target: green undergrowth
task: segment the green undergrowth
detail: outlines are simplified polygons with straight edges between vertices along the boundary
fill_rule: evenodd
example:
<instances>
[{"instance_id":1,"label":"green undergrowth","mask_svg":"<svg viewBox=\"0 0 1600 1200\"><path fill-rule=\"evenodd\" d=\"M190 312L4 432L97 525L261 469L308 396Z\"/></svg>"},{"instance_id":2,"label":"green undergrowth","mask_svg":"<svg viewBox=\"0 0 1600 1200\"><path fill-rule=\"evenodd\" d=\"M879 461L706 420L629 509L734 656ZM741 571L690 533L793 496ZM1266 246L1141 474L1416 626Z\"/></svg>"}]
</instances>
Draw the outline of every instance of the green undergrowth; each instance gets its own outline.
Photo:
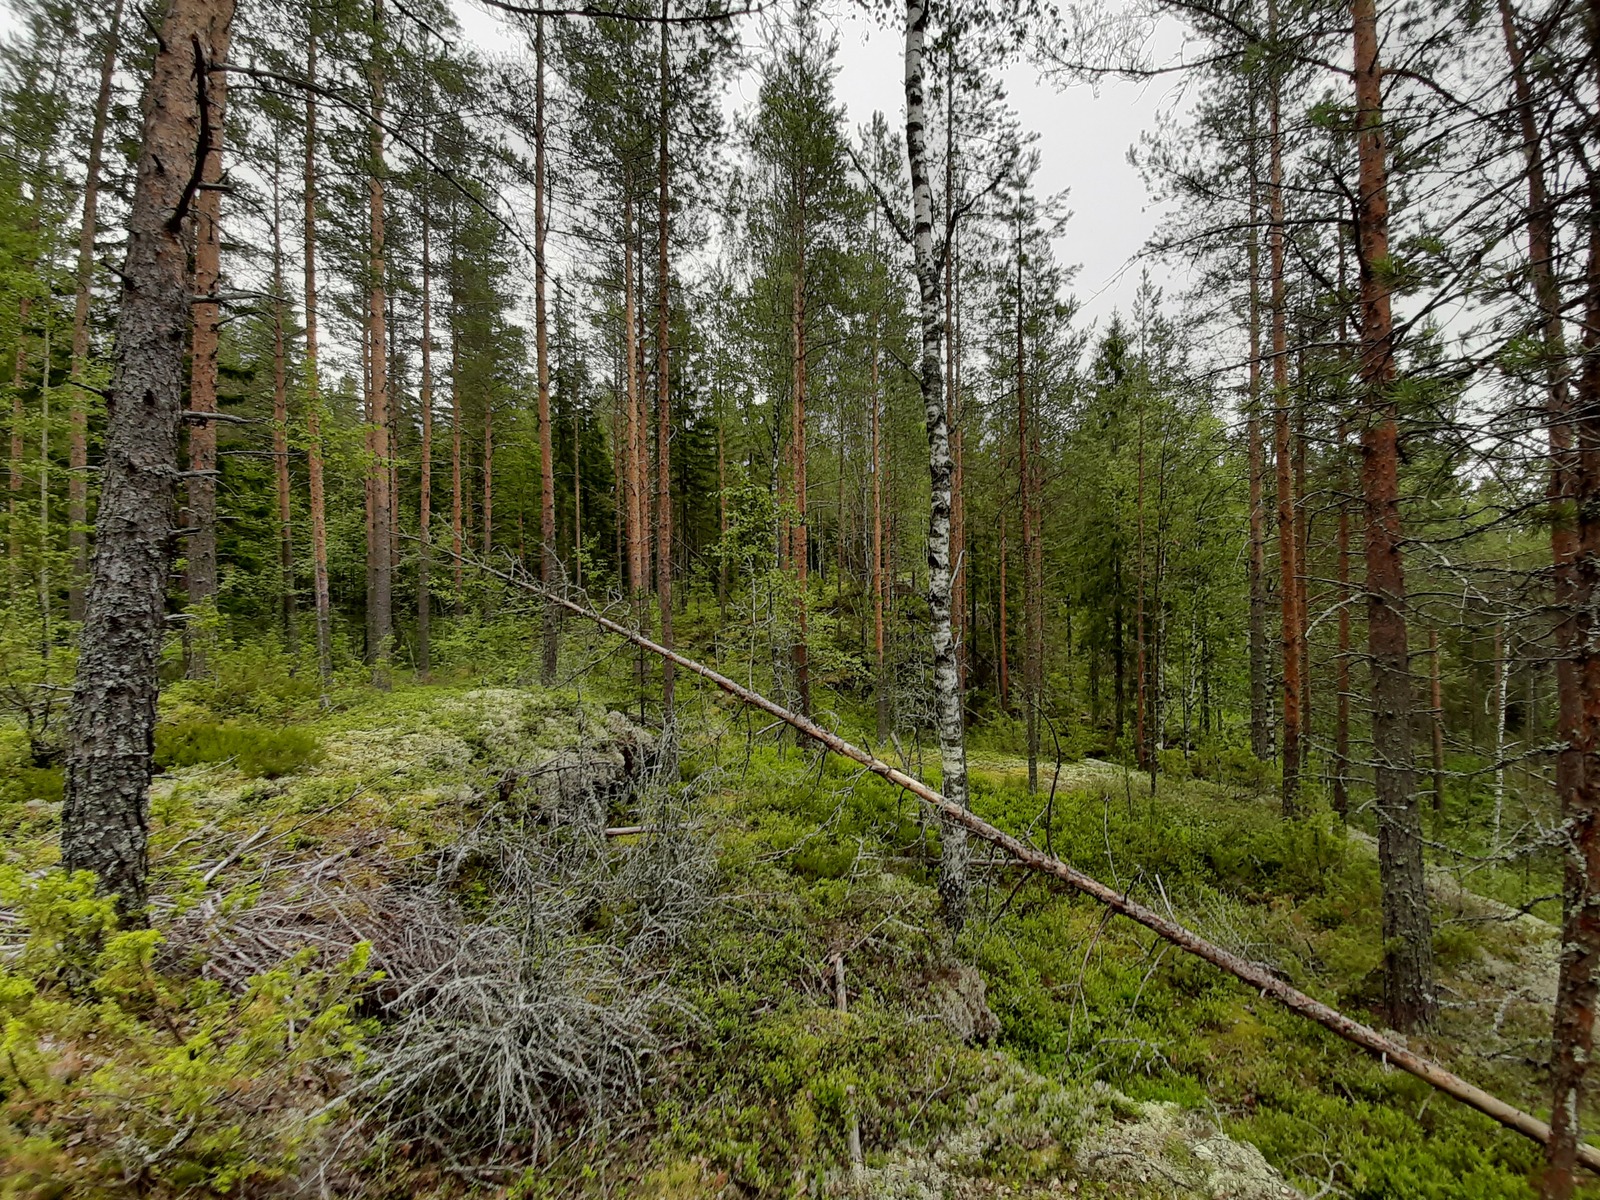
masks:
<instances>
[{"instance_id":1,"label":"green undergrowth","mask_svg":"<svg viewBox=\"0 0 1600 1200\"><path fill-rule=\"evenodd\" d=\"M483 678L377 690L341 685L326 709L292 676L269 675L266 698L218 700L203 687L174 686L164 699L150 824L154 886L166 906L153 931L117 932L104 905L54 871L59 777L28 774L27 746L0 739L0 906L13 913L0 980L5 1053L0 1055L0 1196L263 1194L297 1180L329 1145L362 1147L338 1167L371 1195L685 1196L836 1194L848 1179L850 1130L856 1127L872 1181L938 1156L942 1194L1052 1194L1070 1179L1080 1195L1165 1196L1163 1186L1093 1175L1095 1138L1139 1116L1139 1102L1172 1101L1256 1147L1307 1194L1412 1200L1533 1196L1536 1148L1081 898L1000 864L977 842L973 916L955 948L941 930L934 883L940 832L911 798L850 764L755 735L733 709L685 700L688 734L681 770L717 843L716 900L686 937L639 966L673 987L640 1110L570 1131L534 1170L475 1174L442 1152L350 1126L356 1114L328 1103L361 1068L376 1027L366 998L380 985L360 953L334 959L307 947L230 991L165 951L164 930L205 903L246 910L284 885L285 868L334 862L346 887L376 887L425 875L484 819L509 779L558 747L601 736L608 705L590 693L528 691ZM1151 797L1146 779L1087 761L1063 772L1053 799L1028 795L1005 733L973 757L977 812L1367 1020L1381 995L1380 888L1372 850L1320 807L1291 824L1253 787L1170 776ZM1533 997L1505 998L1550 962L1529 926L1485 921L1445 904L1435 938L1447 1007L1422 1049L1506 1098L1539 1111L1548 1013ZM1000 1032L993 1044L973 1044L945 1001L958 961L978 967ZM836 1010L834 956L842 957L849 1011ZM458 886L469 906L483 881L467 871ZM614 800L609 822L635 823L627 800Z\"/></svg>"}]
</instances>

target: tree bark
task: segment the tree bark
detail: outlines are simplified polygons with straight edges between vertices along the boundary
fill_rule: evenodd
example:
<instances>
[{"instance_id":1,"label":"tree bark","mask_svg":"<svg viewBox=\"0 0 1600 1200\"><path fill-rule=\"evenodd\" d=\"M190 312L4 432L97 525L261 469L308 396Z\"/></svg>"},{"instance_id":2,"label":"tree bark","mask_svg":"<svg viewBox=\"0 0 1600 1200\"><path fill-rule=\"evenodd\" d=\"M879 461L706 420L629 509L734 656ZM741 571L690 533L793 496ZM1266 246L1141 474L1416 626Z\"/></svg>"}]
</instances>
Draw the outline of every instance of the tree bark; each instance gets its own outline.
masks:
<instances>
[{"instance_id":1,"label":"tree bark","mask_svg":"<svg viewBox=\"0 0 1600 1200\"><path fill-rule=\"evenodd\" d=\"M623 205L624 351L626 359L626 441L624 456L625 521L628 559L627 570L628 584L638 619L642 620L640 599L646 587L644 520L642 503L640 464L643 433L640 420L641 407L639 369L638 318L635 278L633 206L631 184L625 178Z\"/></svg>"},{"instance_id":2,"label":"tree bark","mask_svg":"<svg viewBox=\"0 0 1600 1200\"><path fill-rule=\"evenodd\" d=\"M189 432L189 464L191 473L187 485L187 575L189 604L195 608L215 604L218 580L216 511L217 423L203 417L217 412L218 357L222 306L213 298L220 289L222 137L226 95L226 74L217 71L207 86L207 123L210 133L200 173L200 187L193 200L194 239L193 310L190 391L190 411L201 415ZM190 634L187 643L186 674L191 678L202 678L207 671L206 636Z\"/></svg>"},{"instance_id":3,"label":"tree bark","mask_svg":"<svg viewBox=\"0 0 1600 1200\"><path fill-rule=\"evenodd\" d=\"M272 182L273 378L273 452L275 493L278 527L280 581L280 615L287 646L292 657L296 653L295 582L289 462L287 352L285 343L283 250L282 242L281 159L280 144L275 139Z\"/></svg>"},{"instance_id":4,"label":"tree bark","mask_svg":"<svg viewBox=\"0 0 1600 1200\"><path fill-rule=\"evenodd\" d=\"M1437 630L1429 629L1429 637L1431 700L1430 718L1432 753L1432 779L1433 807L1435 812L1442 812L1444 807L1444 738L1442 684L1442 662Z\"/></svg>"},{"instance_id":5,"label":"tree bark","mask_svg":"<svg viewBox=\"0 0 1600 1200\"><path fill-rule=\"evenodd\" d=\"M119 48L123 0L113 0L94 108L86 166L78 250L70 368L73 384L70 409L69 544L72 571L68 589L68 616L73 621L81 621L84 614L84 582L88 576L88 499L87 456L88 396L84 383L89 347L89 311L92 294L98 205L105 135L109 117L112 85Z\"/></svg>"},{"instance_id":6,"label":"tree bark","mask_svg":"<svg viewBox=\"0 0 1600 1200\"><path fill-rule=\"evenodd\" d=\"M928 18L928 0L907 0L904 57L904 89L906 100L906 132L913 204L913 251L918 284L921 350L918 374L929 448L930 516L927 552L933 659L933 683L944 795L955 807L964 809L968 802L963 710L958 678L951 612L951 518L953 465L940 359L942 336L939 269L933 240L933 206L927 159L924 57ZM938 886L947 926L954 936L965 924L969 900L967 827L947 818L944 825Z\"/></svg>"},{"instance_id":7,"label":"tree bark","mask_svg":"<svg viewBox=\"0 0 1600 1200\"><path fill-rule=\"evenodd\" d=\"M1251 736L1252 753L1263 763L1273 757L1273 736L1270 694L1270 651L1267 632L1268 586L1266 555L1266 511L1264 499L1264 453L1261 423L1262 389L1261 354L1261 320L1258 219L1259 204L1256 155L1253 147L1250 153L1250 227L1247 246L1248 266L1248 318L1249 356L1247 406L1247 441L1249 480L1249 640ZM1252 104L1252 128L1256 127L1254 108Z\"/></svg>"},{"instance_id":8,"label":"tree bark","mask_svg":"<svg viewBox=\"0 0 1600 1200\"><path fill-rule=\"evenodd\" d=\"M793 490L794 520L790 532L790 560L794 574L796 634L792 652L799 712L809 717L811 710L809 663L808 578L809 556L807 517L807 362L805 284L806 261L804 200L794 231L795 253L791 303L792 371L791 456Z\"/></svg>"},{"instance_id":9,"label":"tree bark","mask_svg":"<svg viewBox=\"0 0 1600 1200\"><path fill-rule=\"evenodd\" d=\"M885 652L885 607L882 430L882 400L880 371L882 294L880 289L875 296L871 365L872 551L872 578L874 629L874 682L877 744L881 746L890 737L890 682L887 676Z\"/></svg>"},{"instance_id":10,"label":"tree bark","mask_svg":"<svg viewBox=\"0 0 1600 1200\"><path fill-rule=\"evenodd\" d=\"M1034 589L1041 584L1032 577L1033 549L1038 532L1035 526L1035 470L1031 455L1032 443L1027 384L1027 363L1025 337L1025 253L1022 203L1023 196L1019 186L1016 255L1015 339L1018 441L1018 493L1025 588L1023 697L1029 795L1038 789L1038 758L1040 741L1038 684L1043 676L1033 668L1042 655L1042 646L1035 641ZM1008 669L1002 648L1002 706L1008 700ZM1002 642L1005 629L1004 581L1002 577Z\"/></svg>"},{"instance_id":11,"label":"tree bark","mask_svg":"<svg viewBox=\"0 0 1600 1200\"><path fill-rule=\"evenodd\" d=\"M23 461L25 450L25 410L23 396L24 378L28 359L27 346L27 328L31 312L31 297L24 296L19 303L17 346L13 365L10 452L8 466L8 555L12 588L17 587L21 568L21 523L20 500L24 485Z\"/></svg>"},{"instance_id":12,"label":"tree bark","mask_svg":"<svg viewBox=\"0 0 1600 1200\"><path fill-rule=\"evenodd\" d=\"M1563 304L1551 271L1554 223L1548 202L1532 188L1536 177L1543 192L1542 168L1530 171L1530 233L1539 236L1532 248L1545 323L1551 390L1552 497L1559 514L1553 524L1557 599L1563 613L1557 641L1570 649L1572 700L1563 695L1560 721L1572 730L1558 762L1557 783L1562 792L1563 905L1562 948L1552 1042L1552 1130L1543 1185L1545 1195L1563 1200L1573 1194L1573 1164L1591 1149L1582 1143L1582 1104L1592 1057L1597 998L1600 994L1600 648L1594 608L1600 585L1600 168L1584 157L1584 184L1577 197L1588 243L1582 281L1582 335L1573 399L1576 456L1566 429L1564 364L1561 349ZM1583 22L1589 70L1600 76L1600 2L1589 0ZM1592 108L1587 115L1591 144L1596 115ZM1535 139L1527 151L1536 157L1539 146ZM1571 515L1578 517L1574 545Z\"/></svg>"},{"instance_id":13,"label":"tree bark","mask_svg":"<svg viewBox=\"0 0 1600 1200\"><path fill-rule=\"evenodd\" d=\"M184 348L191 317L191 284L184 233L199 171L212 137L207 93L226 54L234 8L232 0L170 0L143 101L141 149L129 218L102 489L96 524L96 546L68 727L66 790L62 819L62 864L68 871L93 870L101 893L116 895L118 908L129 922L143 922L146 902L148 793L152 756L182 401Z\"/></svg>"},{"instance_id":14,"label":"tree bark","mask_svg":"<svg viewBox=\"0 0 1600 1200\"><path fill-rule=\"evenodd\" d=\"M1420 812L1412 787L1412 693L1409 670L1398 475L1398 440L1388 234L1387 148L1381 95L1382 81L1375 0L1352 0L1359 180L1357 223L1360 279L1361 380L1366 411L1361 441L1368 607L1368 641L1372 678L1372 718L1385 954L1385 1008L1391 1025L1406 1031L1430 1024L1436 1011L1430 917L1425 884Z\"/></svg>"},{"instance_id":15,"label":"tree bark","mask_svg":"<svg viewBox=\"0 0 1600 1200\"><path fill-rule=\"evenodd\" d=\"M431 178L422 183L422 208L420 216L421 256L421 332L419 398L421 435L420 454L417 596L417 669L425 679L431 670L431 568L433 551L431 533L432 503L433 427L432 305Z\"/></svg>"},{"instance_id":16,"label":"tree bark","mask_svg":"<svg viewBox=\"0 0 1600 1200\"><path fill-rule=\"evenodd\" d=\"M1350 738L1349 732L1350 704L1351 605L1349 514L1347 506L1341 496L1338 523L1338 560L1339 600L1336 678L1337 697L1336 701L1335 754L1333 789L1333 808L1341 817L1348 813L1349 793Z\"/></svg>"},{"instance_id":17,"label":"tree bark","mask_svg":"<svg viewBox=\"0 0 1600 1200\"><path fill-rule=\"evenodd\" d=\"M555 514L554 455L550 410L550 382L546 304L546 236L545 193L546 159L545 96L545 18L537 16L535 28L535 125L534 218L536 345L541 472L540 483L541 515L540 579L547 590L554 586L556 529ZM557 672L559 648L559 608L548 604L543 615L541 681L546 688L554 685ZM575 545L578 540L575 514Z\"/></svg>"},{"instance_id":18,"label":"tree bark","mask_svg":"<svg viewBox=\"0 0 1600 1200\"><path fill-rule=\"evenodd\" d=\"M1518 43L1512 0L1498 0L1502 31L1510 68L1527 185L1526 229L1530 276L1540 323L1545 381L1549 459L1547 491L1550 513L1558 704L1556 787L1569 837L1564 847L1563 942L1551 1055L1552 1120L1541 1193L1551 1200L1571 1198L1581 1130L1581 1107L1592 1041L1600 922L1596 920L1594 827L1597 797L1585 754L1596 745L1590 719L1591 678L1580 655L1585 633L1579 615L1593 595L1594 571L1579 571L1580 554L1592 552L1577 517L1579 493L1594 495L1593 423L1600 388L1592 377L1600 268L1593 178L1589 182L1589 267L1582 416L1591 432L1581 456L1574 451L1573 411L1561 289L1555 271L1555 210L1547 189L1544 139L1540 136L1524 52ZM1591 54L1599 15L1590 4Z\"/></svg>"},{"instance_id":19,"label":"tree bark","mask_svg":"<svg viewBox=\"0 0 1600 1200\"><path fill-rule=\"evenodd\" d=\"M372 110L370 122L368 332L371 407L368 443L368 494L370 535L367 550L371 585L367 615L367 656L374 669L374 682L387 687L392 635L392 526L394 511L390 483L391 460L386 316L387 292L384 131L385 85L380 45L383 19L382 0L374 0L374 47L369 69Z\"/></svg>"},{"instance_id":20,"label":"tree bark","mask_svg":"<svg viewBox=\"0 0 1600 1200\"><path fill-rule=\"evenodd\" d=\"M663 0L663 19L660 25L657 268L657 333L656 342L657 406L656 454L657 476L657 529L656 580L661 642L670 649L673 645L672 620L672 516L670 482L671 403L669 361L670 323L670 158L669 154L670 88L669 27L667 20L668 0ZM670 740L674 716L674 664L663 659L662 688L663 726Z\"/></svg>"},{"instance_id":21,"label":"tree bark","mask_svg":"<svg viewBox=\"0 0 1600 1200\"><path fill-rule=\"evenodd\" d=\"M306 71L309 84L305 100L304 155L304 299L306 406L310 516L312 524L314 601L316 614L317 661L324 705L331 676L331 609L327 549L318 338L318 289L316 273L316 88L317 72L315 27L308 29Z\"/></svg>"},{"instance_id":22,"label":"tree bark","mask_svg":"<svg viewBox=\"0 0 1600 1200\"><path fill-rule=\"evenodd\" d=\"M1281 109L1281 82L1274 71L1269 84L1268 177L1270 309L1279 558L1279 572L1283 682L1282 806L1285 817L1298 813L1301 758L1301 633L1299 627L1297 541L1295 533L1291 435L1290 431L1285 266L1285 214L1283 188ZM1277 36L1277 4L1269 3L1269 41Z\"/></svg>"},{"instance_id":23,"label":"tree bark","mask_svg":"<svg viewBox=\"0 0 1600 1200\"><path fill-rule=\"evenodd\" d=\"M464 415L460 382L461 376L460 354L461 328L456 252L457 240L456 210L453 203L449 266L451 356L450 373L452 442L451 447L452 478L451 519L451 538L453 562L453 610L458 616L464 611L464 595L461 563L465 532L463 460Z\"/></svg>"}]
</instances>

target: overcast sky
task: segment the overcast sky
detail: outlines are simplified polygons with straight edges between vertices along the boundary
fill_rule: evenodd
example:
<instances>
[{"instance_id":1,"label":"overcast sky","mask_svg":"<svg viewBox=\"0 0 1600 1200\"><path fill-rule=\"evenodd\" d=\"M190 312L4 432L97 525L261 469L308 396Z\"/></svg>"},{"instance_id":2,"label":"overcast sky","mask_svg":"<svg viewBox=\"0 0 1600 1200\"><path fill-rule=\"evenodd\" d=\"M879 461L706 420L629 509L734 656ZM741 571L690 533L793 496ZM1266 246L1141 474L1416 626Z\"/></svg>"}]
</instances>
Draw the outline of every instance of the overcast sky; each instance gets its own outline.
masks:
<instances>
[{"instance_id":1,"label":"overcast sky","mask_svg":"<svg viewBox=\"0 0 1600 1200\"><path fill-rule=\"evenodd\" d=\"M1114 308L1130 308L1139 277L1139 266L1134 260L1160 215L1150 204L1142 180L1126 158L1129 149L1162 112L1182 103L1173 83L1104 82L1097 88L1079 85L1059 89L1041 80L1033 67L1018 64L1002 75L1008 96L1026 128L1037 134L1042 161L1036 184L1043 195L1066 191L1073 216L1055 247L1059 261L1080 266L1074 289L1087 319L1104 319ZM837 84L852 130L866 124L875 110L883 110L896 130L903 130L902 38L898 31L874 27L856 5L836 1L826 8L838 36L840 69ZM488 56L504 52L508 45L507 28L494 16L466 0L454 0L467 37ZM752 72L735 79L728 101L731 112L746 108L757 97L757 76ZM759 36L753 28L746 33L750 42Z\"/></svg>"}]
</instances>

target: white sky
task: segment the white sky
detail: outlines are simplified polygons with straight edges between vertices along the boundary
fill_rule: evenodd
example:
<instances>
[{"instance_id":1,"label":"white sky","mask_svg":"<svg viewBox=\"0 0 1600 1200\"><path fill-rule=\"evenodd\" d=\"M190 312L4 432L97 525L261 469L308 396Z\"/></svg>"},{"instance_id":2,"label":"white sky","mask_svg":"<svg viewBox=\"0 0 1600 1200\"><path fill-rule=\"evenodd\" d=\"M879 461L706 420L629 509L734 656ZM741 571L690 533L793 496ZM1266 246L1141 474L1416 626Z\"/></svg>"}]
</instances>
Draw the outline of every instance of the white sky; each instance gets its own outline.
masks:
<instances>
[{"instance_id":1,"label":"white sky","mask_svg":"<svg viewBox=\"0 0 1600 1200\"><path fill-rule=\"evenodd\" d=\"M1174 83L1103 82L1097 89L1079 85L1057 90L1028 64L1009 67L1002 76L1010 101L1026 128L1036 134L1042 161L1037 183L1042 196L1066 190L1073 216L1055 247L1059 262L1081 267L1073 288L1087 320L1104 320L1114 308L1130 309L1139 280L1139 266L1134 259L1154 229L1159 215L1126 155L1143 130L1154 125L1158 114L1182 103ZM894 130L903 130L902 39L899 31L876 27L849 1L834 0L826 6L839 39L838 91L853 131L867 123L875 110L884 110ZM456 12L468 39L489 57L521 41L499 19L466 0L455 0ZM734 81L728 103L732 112L746 108L757 97L756 75L748 72Z\"/></svg>"}]
</instances>

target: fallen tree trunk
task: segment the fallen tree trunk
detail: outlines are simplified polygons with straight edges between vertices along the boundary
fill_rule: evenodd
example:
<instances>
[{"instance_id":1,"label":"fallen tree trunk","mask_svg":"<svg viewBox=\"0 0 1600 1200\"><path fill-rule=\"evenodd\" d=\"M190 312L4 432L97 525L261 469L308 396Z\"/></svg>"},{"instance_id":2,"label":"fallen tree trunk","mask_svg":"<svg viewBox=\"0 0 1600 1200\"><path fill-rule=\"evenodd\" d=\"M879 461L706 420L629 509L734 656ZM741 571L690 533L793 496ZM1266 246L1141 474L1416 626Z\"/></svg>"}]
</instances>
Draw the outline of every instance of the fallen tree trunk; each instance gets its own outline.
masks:
<instances>
[{"instance_id":1,"label":"fallen tree trunk","mask_svg":"<svg viewBox=\"0 0 1600 1200\"><path fill-rule=\"evenodd\" d=\"M530 581L477 564L486 573L552 602L714 684L718 688L792 726L811 740L915 795L981 839L1007 852L1019 863L1061 881L1154 932L1163 939L1237 977L1294 1012L1317 1023L1528 1138L1545 1145L1551 1136L1549 1124L1481 1089L1388 1036L1339 1012L1273 975L1268 968L1238 956L1064 862L1044 854L953 803L932 788L801 715L787 709L706 666L657 643L582 604L545 589ZM1600 1148L1579 1144L1578 1162L1600 1174Z\"/></svg>"}]
</instances>

